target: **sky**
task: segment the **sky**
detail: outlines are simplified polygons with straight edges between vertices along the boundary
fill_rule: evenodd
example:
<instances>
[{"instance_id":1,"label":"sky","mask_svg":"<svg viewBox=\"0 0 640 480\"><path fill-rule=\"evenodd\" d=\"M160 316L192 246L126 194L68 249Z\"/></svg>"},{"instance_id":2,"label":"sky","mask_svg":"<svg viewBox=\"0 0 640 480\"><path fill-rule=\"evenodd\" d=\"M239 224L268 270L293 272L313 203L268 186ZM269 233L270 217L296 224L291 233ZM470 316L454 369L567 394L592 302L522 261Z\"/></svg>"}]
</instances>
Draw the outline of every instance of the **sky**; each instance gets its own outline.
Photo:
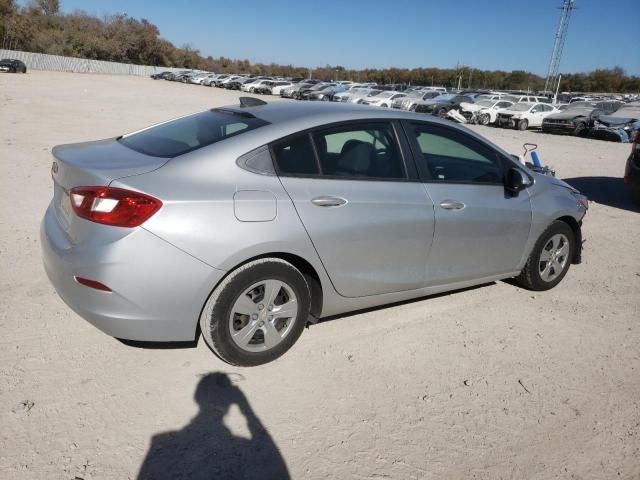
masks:
<instances>
[{"instance_id":1,"label":"sky","mask_svg":"<svg viewBox=\"0 0 640 480\"><path fill-rule=\"evenodd\" d=\"M401 68L426 67L452 68L458 64L483 69L524 70L545 76L560 16L561 0L396 0L392 1L330 0L181 0L61 0L62 11L69 12L79 9L95 15L123 13L135 18L145 18L159 27L161 36L178 46L189 44L206 56L248 59L253 62L290 64L312 68L329 64L355 69L396 67ZM577 9L573 11L559 71L569 73L621 66L628 74L640 75L640 0L576 0Z\"/></svg>"}]
</instances>

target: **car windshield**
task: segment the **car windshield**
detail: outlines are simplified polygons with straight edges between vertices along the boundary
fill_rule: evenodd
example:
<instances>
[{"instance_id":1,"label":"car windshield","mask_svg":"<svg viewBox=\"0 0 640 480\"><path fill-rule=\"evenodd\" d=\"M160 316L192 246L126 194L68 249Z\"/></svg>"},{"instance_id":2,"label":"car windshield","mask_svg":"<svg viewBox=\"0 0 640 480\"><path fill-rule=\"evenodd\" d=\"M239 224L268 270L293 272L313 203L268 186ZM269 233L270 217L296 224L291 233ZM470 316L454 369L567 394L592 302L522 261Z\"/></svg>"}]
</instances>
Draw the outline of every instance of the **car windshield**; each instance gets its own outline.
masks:
<instances>
[{"instance_id":1,"label":"car windshield","mask_svg":"<svg viewBox=\"0 0 640 480\"><path fill-rule=\"evenodd\" d=\"M386 91L384 91L374 96L378 97L376 98L389 98L395 94L397 92Z\"/></svg>"},{"instance_id":2,"label":"car windshield","mask_svg":"<svg viewBox=\"0 0 640 480\"><path fill-rule=\"evenodd\" d=\"M534 105L527 103L517 103L508 108L514 111L527 111Z\"/></svg>"},{"instance_id":3,"label":"car windshield","mask_svg":"<svg viewBox=\"0 0 640 480\"><path fill-rule=\"evenodd\" d=\"M453 94L443 94L445 95L440 95L434 98L434 101L439 102L447 102L455 98L457 96Z\"/></svg>"},{"instance_id":4,"label":"car windshield","mask_svg":"<svg viewBox=\"0 0 640 480\"><path fill-rule=\"evenodd\" d=\"M570 109L579 108L592 107L594 106L592 102L584 101L577 101L579 102L574 102L569 105L568 108Z\"/></svg>"},{"instance_id":5,"label":"car windshield","mask_svg":"<svg viewBox=\"0 0 640 480\"><path fill-rule=\"evenodd\" d=\"M127 136L121 137L118 141L128 148L147 155L158 157L173 158L231 137L257 128L268 124L268 122L250 115L224 110L209 110L161 124Z\"/></svg>"}]
</instances>

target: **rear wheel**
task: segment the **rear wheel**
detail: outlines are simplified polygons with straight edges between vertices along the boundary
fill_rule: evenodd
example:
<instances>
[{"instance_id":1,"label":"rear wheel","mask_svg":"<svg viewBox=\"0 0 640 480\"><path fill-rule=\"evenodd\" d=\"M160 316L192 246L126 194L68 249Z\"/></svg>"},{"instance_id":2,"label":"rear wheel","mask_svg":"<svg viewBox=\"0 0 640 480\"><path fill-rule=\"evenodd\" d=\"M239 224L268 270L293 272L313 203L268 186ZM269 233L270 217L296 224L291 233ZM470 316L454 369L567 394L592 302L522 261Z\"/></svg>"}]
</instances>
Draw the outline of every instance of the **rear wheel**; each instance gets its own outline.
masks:
<instances>
[{"instance_id":1,"label":"rear wheel","mask_svg":"<svg viewBox=\"0 0 640 480\"><path fill-rule=\"evenodd\" d=\"M445 108L438 110L436 113L437 116L442 118L446 118L447 116L447 112Z\"/></svg>"},{"instance_id":2,"label":"rear wheel","mask_svg":"<svg viewBox=\"0 0 640 480\"><path fill-rule=\"evenodd\" d=\"M517 129L522 131L527 130L529 124L527 119L523 119L518 121L517 126L516 124Z\"/></svg>"},{"instance_id":3,"label":"rear wheel","mask_svg":"<svg viewBox=\"0 0 640 480\"><path fill-rule=\"evenodd\" d=\"M519 284L528 290L543 291L555 287L564 277L569 270L575 249L575 236L572 229L564 222L559 220L552 223L540 237L537 242L523 270L516 279Z\"/></svg>"},{"instance_id":4,"label":"rear wheel","mask_svg":"<svg viewBox=\"0 0 640 480\"><path fill-rule=\"evenodd\" d=\"M217 356L227 363L240 366L252 366L267 363L281 356L294 344L301 334L308 319L310 304L310 292L309 287L302 273L289 263L277 258L267 258L250 262L229 274L212 293L206 303L200 318L200 325L203 336L207 344Z\"/></svg>"}]
</instances>

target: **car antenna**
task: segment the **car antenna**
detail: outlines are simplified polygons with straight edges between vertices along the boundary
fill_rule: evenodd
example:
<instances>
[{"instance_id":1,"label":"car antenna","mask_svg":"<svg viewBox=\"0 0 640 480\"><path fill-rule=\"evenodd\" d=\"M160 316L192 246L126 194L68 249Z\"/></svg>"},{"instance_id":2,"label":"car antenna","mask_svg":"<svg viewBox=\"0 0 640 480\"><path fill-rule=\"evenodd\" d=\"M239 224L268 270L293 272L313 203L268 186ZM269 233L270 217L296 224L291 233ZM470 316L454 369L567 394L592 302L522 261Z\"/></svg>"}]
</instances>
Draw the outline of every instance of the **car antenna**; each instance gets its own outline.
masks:
<instances>
[{"instance_id":1,"label":"car antenna","mask_svg":"<svg viewBox=\"0 0 640 480\"><path fill-rule=\"evenodd\" d=\"M260 99L253 97L239 97L240 105L242 108L249 107L253 107L265 105L268 103Z\"/></svg>"}]
</instances>

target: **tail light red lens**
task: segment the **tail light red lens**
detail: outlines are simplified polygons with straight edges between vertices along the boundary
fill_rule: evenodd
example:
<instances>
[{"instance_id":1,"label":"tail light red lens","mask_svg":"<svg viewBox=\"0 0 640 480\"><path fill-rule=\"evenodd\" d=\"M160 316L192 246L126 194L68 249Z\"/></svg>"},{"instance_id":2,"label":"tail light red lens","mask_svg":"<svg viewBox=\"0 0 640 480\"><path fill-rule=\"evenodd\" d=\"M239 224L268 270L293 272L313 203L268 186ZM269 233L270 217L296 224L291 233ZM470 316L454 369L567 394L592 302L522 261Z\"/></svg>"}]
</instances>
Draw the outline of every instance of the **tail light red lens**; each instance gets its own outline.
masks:
<instances>
[{"instance_id":1,"label":"tail light red lens","mask_svg":"<svg viewBox=\"0 0 640 480\"><path fill-rule=\"evenodd\" d=\"M72 188L69 194L73 211L81 218L98 223L114 226L131 228L139 226L146 221L158 211L162 205L161 201L150 196L138 192L117 188L93 186Z\"/></svg>"}]
</instances>

